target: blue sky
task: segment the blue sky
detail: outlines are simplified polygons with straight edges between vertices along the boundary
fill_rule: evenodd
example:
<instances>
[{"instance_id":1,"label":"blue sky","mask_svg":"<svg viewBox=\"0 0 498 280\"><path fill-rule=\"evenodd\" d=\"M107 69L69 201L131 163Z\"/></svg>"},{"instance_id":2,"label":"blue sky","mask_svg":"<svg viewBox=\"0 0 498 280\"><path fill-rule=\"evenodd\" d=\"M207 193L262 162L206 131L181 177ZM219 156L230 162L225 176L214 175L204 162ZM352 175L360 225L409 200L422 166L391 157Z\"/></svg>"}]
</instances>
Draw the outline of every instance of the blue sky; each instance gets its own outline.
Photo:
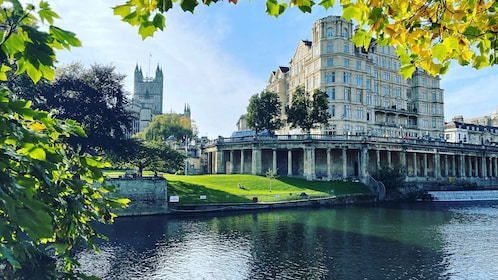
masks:
<instances>
[{"instance_id":1,"label":"blue sky","mask_svg":"<svg viewBox=\"0 0 498 280\"><path fill-rule=\"evenodd\" d=\"M218 135L229 136L234 129L239 116L246 112L249 97L264 90L271 72L279 66L287 66L294 53L300 39L310 39L313 22L328 15L339 15L338 11L326 11L319 6L310 14L305 14L296 9L290 9L277 19L265 14L265 1L240 1L236 6L225 1L209 6L198 6L193 14L182 12L178 6L166 15L166 29L153 37L142 41L135 28L121 21L109 8L126 1L122 0L101 1L97 0L76 1L50 0L51 7L62 17L55 25L75 32L82 43L83 47L57 53L57 59L61 65L77 61L88 66L95 63L114 65L119 73L127 75L125 87L131 93L133 89L133 71L137 63L145 73L153 73L157 65L162 67L165 80L163 108L165 112L182 112L185 103L189 103L200 135L215 139ZM445 91L445 116L447 121L456 115L470 117L490 114L498 104L496 96L498 89L498 74L496 67L479 70L455 66L442 79L442 87Z\"/></svg>"}]
</instances>

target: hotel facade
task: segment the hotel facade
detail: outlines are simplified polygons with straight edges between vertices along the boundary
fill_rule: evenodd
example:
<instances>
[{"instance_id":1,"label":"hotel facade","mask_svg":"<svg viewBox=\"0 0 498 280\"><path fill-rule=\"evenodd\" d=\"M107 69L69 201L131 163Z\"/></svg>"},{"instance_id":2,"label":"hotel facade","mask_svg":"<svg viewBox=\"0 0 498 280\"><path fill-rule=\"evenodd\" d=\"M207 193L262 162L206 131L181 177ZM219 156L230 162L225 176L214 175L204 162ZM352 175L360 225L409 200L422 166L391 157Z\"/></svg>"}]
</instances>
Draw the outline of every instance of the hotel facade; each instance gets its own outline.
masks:
<instances>
[{"instance_id":1,"label":"hotel facade","mask_svg":"<svg viewBox=\"0 0 498 280\"><path fill-rule=\"evenodd\" d=\"M398 137L420 137L425 136L444 137L444 96L439 77L433 77L421 70L416 70L411 79L406 80L398 73L401 66L394 49L388 46L381 46L373 39L368 49L358 48L351 40L354 33L353 23L336 16L329 16L316 21L312 29L312 40L301 40L288 66L281 66L270 74L267 90L278 93L283 108L292 102L292 94L299 85L311 93L317 88L328 94L330 119L328 124L317 129L311 133L334 135L364 135ZM283 134L293 133L288 126L276 133ZM281 113L285 116L284 109Z\"/></svg>"}]
</instances>

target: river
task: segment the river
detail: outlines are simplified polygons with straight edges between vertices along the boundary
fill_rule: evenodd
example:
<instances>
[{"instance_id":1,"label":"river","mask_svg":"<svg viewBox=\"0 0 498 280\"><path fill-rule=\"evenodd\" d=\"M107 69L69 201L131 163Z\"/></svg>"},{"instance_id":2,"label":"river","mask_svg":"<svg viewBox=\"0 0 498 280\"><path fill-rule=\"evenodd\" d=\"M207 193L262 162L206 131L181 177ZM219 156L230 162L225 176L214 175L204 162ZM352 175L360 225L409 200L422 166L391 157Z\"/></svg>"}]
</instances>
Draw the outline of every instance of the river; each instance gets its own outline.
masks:
<instances>
[{"instance_id":1,"label":"river","mask_svg":"<svg viewBox=\"0 0 498 280\"><path fill-rule=\"evenodd\" d=\"M78 257L82 265L82 271L107 279L498 279L498 202L467 202L461 203L426 202L392 203L380 205L358 205L333 208L308 208L260 212L218 213L175 216L119 217L113 225L103 227L101 231L109 237L109 241L100 244L100 253L81 252Z\"/></svg>"}]
</instances>

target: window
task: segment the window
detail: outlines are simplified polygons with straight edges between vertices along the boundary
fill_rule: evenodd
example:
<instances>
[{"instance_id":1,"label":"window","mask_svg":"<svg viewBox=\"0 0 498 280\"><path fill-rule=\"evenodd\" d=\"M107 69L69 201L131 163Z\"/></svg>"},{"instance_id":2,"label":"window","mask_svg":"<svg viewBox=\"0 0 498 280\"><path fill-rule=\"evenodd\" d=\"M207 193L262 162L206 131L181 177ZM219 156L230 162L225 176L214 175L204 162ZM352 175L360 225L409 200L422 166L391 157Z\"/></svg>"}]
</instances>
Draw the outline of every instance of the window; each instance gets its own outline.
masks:
<instances>
[{"instance_id":1,"label":"window","mask_svg":"<svg viewBox=\"0 0 498 280\"><path fill-rule=\"evenodd\" d=\"M344 88L344 100L347 101L351 101L351 89L349 88Z\"/></svg>"},{"instance_id":2,"label":"window","mask_svg":"<svg viewBox=\"0 0 498 280\"><path fill-rule=\"evenodd\" d=\"M374 93L378 93L378 84L376 83L374 83L373 87L373 91Z\"/></svg>"},{"instance_id":3,"label":"window","mask_svg":"<svg viewBox=\"0 0 498 280\"><path fill-rule=\"evenodd\" d=\"M432 79L431 82L431 86L434 88L438 87L437 86L437 81L434 79Z\"/></svg>"},{"instance_id":4,"label":"window","mask_svg":"<svg viewBox=\"0 0 498 280\"><path fill-rule=\"evenodd\" d=\"M383 73L384 79L385 80L389 81L390 79L390 74L387 72L385 72Z\"/></svg>"},{"instance_id":5,"label":"window","mask_svg":"<svg viewBox=\"0 0 498 280\"><path fill-rule=\"evenodd\" d=\"M328 43L327 45L326 52L328 53L332 53L333 51L333 45L332 43Z\"/></svg>"},{"instance_id":6,"label":"window","mask_svg":"<svg viewBox=\"0 0 498 280\"><path fill-rule=\"evenodd\" d=\"M342 33L342 37L347 37L348 36L348 32L347 28L343 28Z\"/></svg>"},{"instance_id":7,"label":"window","mask_svg":"<svg viewBox=\"0 0 498 280\"><path fill-rule=\"evenodd\" d=\"M423 86L427 86L427 78L422 78L422 84Z\"/></svg>"},{"instance_id":8,"label":"window","mask_svg":"<svg viewBox=\"0 0 498 280\"><path fill-rule=\"evenodd\" d=\"M423 90L425 91L422 91L422 100L428 100L428 95L427 91Z\"/></svg>"},{"instance_id":9,"label":"window","mask_svg":"<svg viewBox=\"0 0 498 280\"><path fill-rule=\"evenodd\" d=\"M361 61L356 61L356 68L357 70L361 70Z\"/></svg>"},{"instance_id":10,"label":"window","mask_svg":"<svg viewBox=\"0 0 498 280\"><path fill-rule=\"evenodd\" d=\"M436 104L432 104L432 112L433 114L437 114L437 105Z\"/></svg>"},{"instance_id":11,"label":"window","mask_svg":"<svg viewBox=\"0 0 498 280\"><path fill-rule=\"evenodd\" d=\"M374 99L374 106L379 106L379 101L378 97L375 96Z\"/></svg>"},{"instance_id":12,"label":"window","mask_svg":"<svg viewBox=\"0 0 498 280\"><path fill-rule=\"evenodd\" d=\"M331 117L335 117L335 105L330 105L328 109L328 111L331 116Z\"/></svg>"},{"instance_id":13,"label":"window","mask_svg":"<svg viewBox=\"0 0 498 280\"><path fill-rule=\"evenodd\" d=\"M400 101L396 101L396 109L401 109L401 102Z\"/></svg>"},{"instance_id":14,"label":"window","mask_svg":"<svg viewBox=\"0 0 498 280\"><path fill-rule=\"evenodd\" d=\"M401 83L401 76L399 74L395 74L395 82L397 83Z\"/></svg>"},{"instance_id":15,"label":"window","mask_svg":"<svg viewBox=\"0 0 498 280\"><path fill-rule=\"evenodd\" d=\"M363 85L363 76L358 74L355 76L356 80L355 78L356 82L356 85L362 87Z\"/></svg>"},{"instance_id":16,"label":"window","mask_svg":"<svg viewBox=\"0 0 498 280\"><path fill-rule=\"evenodd\" d=\"M384 101L384 106L385 108L389 108L390 106L390 101L386 99Z\"/></svg>"},{"instance_id":17,"label":"window","mask_svg":"<svg viewBox=\"0 0 498 280\"><path fill-rule=\"evenodd\" d=\"M422 104L421 107L421 112L424 113L428 113L428 109L427 104Z\"/></svg>"},{"instance_id":18,"label":"window","mask_svg":"<svg viewBox=\"0 0 498 280\"><path fill-rule=\"evenodd\" d=\"M344 118L351 118L351 106L349 105L344 105Z\"/></svg>"},{"instance_id":19,"label":"window","mask_svg":"<svg viewBox=\"0 0 498 280\"><path fill-rule=\"evenodd\" d=\"M362 91L359 89L356 90L355 100L356 102L360 102L361 104L362 100Z\"/></svg>"},{"instance_id":20,"label":"window","mask_svg":"<svg viewBox=\"0 0 498 280\"><path fill-rule=\"evenodd\" d=\"M333 58L328 58L327 61L327 67L332 67L334 65L334 61Z\"/></svg>"},{"instance_id":21,"label":"window","mask_svg":"<svg viewBox=\"0 0 498 280\"><path fill-rule=\"evenodd\" d=\"M326 72L325 75L325 83L327 84L334 83L335 81L335 72Z\"/></svg>"},{"instance_id":22,"label":"window","mask_svg":"<svg viewBox=\"0 0 498 280\"><path fill-rule=\"evenodd\" d=\"M332 27L328 27L330 28L327 28L326 33L326 37L329 38L334 36L334 31Z\"/></svg>"},{"instance_id":23,"label":"window","mask_svg":"<svg viewBox=\"0 0 498 280\"><path fill-rule=\"evenodd\" d=\"M344 62L344 67L349 67L349 59L346 59L345 57Z\"/></svg>"},{"instance_id":24,"label":"window","mask_svg":"<svg viewBox=\"0 0 498 280\"><path fill-rule=\"evenodd\" d=\"M385 60L383 59L381 59L381 67L384 68L385 68Z\"/></svg>"},{"instance_id":25,"label":"window","mask_svg":"<svg viewBox=\"0 0 498 280\"><path fill-rule=\"evenodd\" d=\"M371 79L366 79L366 89L370 90L371 88Z\"/></svg>"},{"instance_id":26,"label":"window","mask_svg":"<svg viewBox=\"0 0 498 280\"><path fill-rule=\"evenodd\" d=\"M344 72L343 78L343 82L347 84L351 84L351 73L347 72Z\"/></svg>"},{"instance_id":27,"label":"window","mask_svg":"<svg viewBox=\"0 0 498 280\"><path fill-rule=\"evenodd\" d=\"M366 70L367 74L370 74L371 72L371 67L370 66L366 66Z\"/></svg>"},{"instance_id":28,"label":"window","mask_svg":"<svg viewBox=\"0 0 498 280\"><path fill-rule=\"evenodd\" d=\"M401 97L401 89L400 87L396 87L394 88L395 96L396 97Z\"/></svg>"},{"instance_id":29,"label":"window","mask_svg":"<svg viewBox=\"0 0 498 280\"><path fill-rule=\"evenodd\" d=\"M348 54L349 52L349 44L347 43L345 44L344 45L344 53Z\"/></svg>"},{"instance_id":30,"label":"window","mask_svg":"<svg viewBox=\"0 0 498 280\"><path fill-rule=\"evenodd\" d=\"M432 120L432 128L436 128L436 120L434 117Z\"/></svg>"},{"instance_id":31,"label":"window","mask_svg":"<svg viewBox=\"0 0 498 280\"><path fill-rule=\"evenodd\" d=\"M388 60L387 63L387 67L390 71L391 69L391 60Z\"/></svg>"},{"instance_id":32,"label":"window","mask_svg":"<svg viewBox=\"0 0 498 280\"><path fill-rule=\"evenodd\" d=\"M375 69L374 72L374 77L377 78L378 78L378 70Z\"/></svg>"},{"instance_id":33,"label":"window","mask_svg":"<svg viewBox=\"0 0 498 280\"><path fill-rule=\"evenodd\" d=\"M384 85L383 88L383 94L385 95L389 95L389 87L386 85Z\"/></svg>"},{"instance_id":34,"label":"window","mask_svg":"<svg viewBox=\"0 0 498 280\"><path fill-rule=\"evenodd\" d=\"M367 105L371 105L372 101L372 97L370 93L367 93L366 96L366 103Z\"/></svg>"},{"instance_id":35,"label":"window","mask_svg":"<svg viewBox=\"0 0 498 280\"><path fill-rule=\"evenodd\" d=\"M432 91L431 95L432 97L432 101L437 101L437 96L436 91Z\"/></svg>"},{"instance_id":36,"label":"window","mask_svg":"<svg viewBox=\"0 0 498 280\"><path fill-rule=\"evenodd\" d=\"M328 100L334 100L336 99L335 92L335 88L333 87L327 87L325 91L328 96Z\"/></svg>"},{"instance_id":37,"label":"window","mask_svg":"<svg viewBox=\"0 0 498 280\"><path fill-rule=\"evenodd\" d=\"M363 119L363 108L361 107L357 107L356 110L356 119L361 120Z\"/></svg>"}]
</instances>

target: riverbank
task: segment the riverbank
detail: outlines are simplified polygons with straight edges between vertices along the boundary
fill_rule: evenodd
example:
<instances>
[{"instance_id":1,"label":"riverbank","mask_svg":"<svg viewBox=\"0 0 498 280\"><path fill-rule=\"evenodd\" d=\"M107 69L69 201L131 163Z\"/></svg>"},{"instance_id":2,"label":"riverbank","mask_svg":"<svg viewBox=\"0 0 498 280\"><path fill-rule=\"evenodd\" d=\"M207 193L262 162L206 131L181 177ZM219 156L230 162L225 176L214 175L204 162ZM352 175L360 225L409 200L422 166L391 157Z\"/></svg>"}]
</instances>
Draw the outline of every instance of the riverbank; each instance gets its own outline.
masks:
<instances>
[{"instance_id":1,"label":"riverbank","mask_svg":"<svg viewBox=\"0 0 498 280\"><path fill-rule=\"evenodd\" d=\"M192 204L188 205L179 205L169 206L169 214L192 213L212 212L235 211L269 209L291 208L304 207L316 207L355 204L370 203L375 203L377 200L374 195L366 194L358 194L354 195L347 195L325 198L313 198L290 201L277 202L245 203L232 203L216 204L196 205Z\"/></svg>"}]
</instances>

